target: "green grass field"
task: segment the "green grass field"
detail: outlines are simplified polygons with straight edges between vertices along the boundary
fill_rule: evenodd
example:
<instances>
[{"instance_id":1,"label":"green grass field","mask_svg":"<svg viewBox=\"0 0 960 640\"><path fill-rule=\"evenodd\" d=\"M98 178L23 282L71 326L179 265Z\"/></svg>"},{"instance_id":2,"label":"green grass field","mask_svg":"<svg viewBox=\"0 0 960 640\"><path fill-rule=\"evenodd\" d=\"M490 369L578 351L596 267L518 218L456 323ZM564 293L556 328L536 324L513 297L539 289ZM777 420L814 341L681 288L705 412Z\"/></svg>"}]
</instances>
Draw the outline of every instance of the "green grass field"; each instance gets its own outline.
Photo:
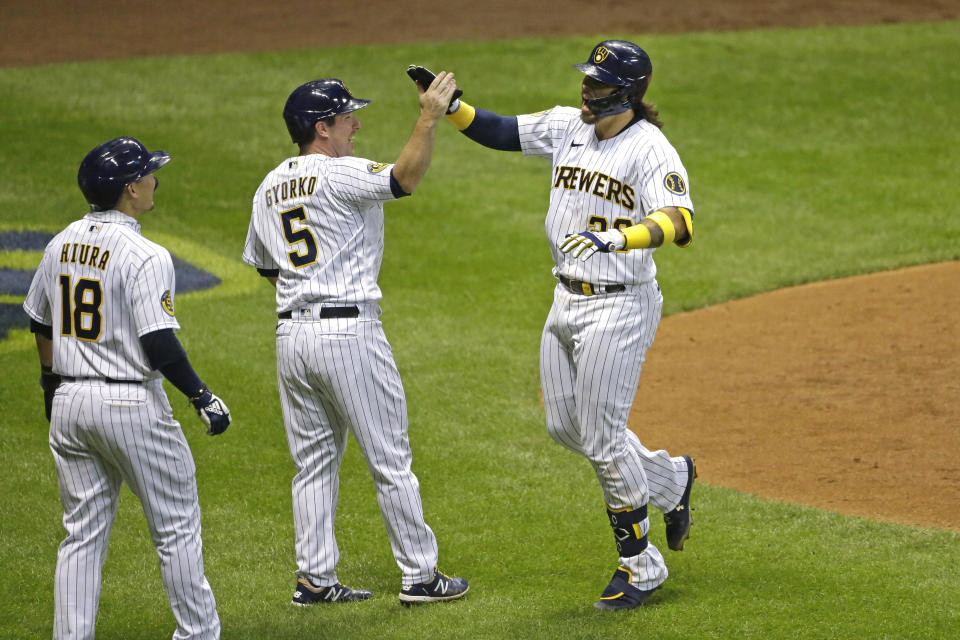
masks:
<instances>
[{"instance_id":1,"label":"green grass field","mask_svg":"<svg viewBox=\"0 0 960 640\"><path fill-rule=\"evenodd\" d=\"M441 569L469 577L472 593L462 602L407 610L396 602L399 580L366 467L354 444L344 461L338 526L341 580L378 593L370 603L302 610L289 606L295 570L289 485L292 476L275 385L272 289L240 261L251 197L264 173L293 152L279 113L290 90L310 78L334 74L373 104L361 112L356 155L392 162L409 134L417 112L416 93L403 71L410 61L454 71L470 103L507 114L577 102L579 77L569 66L582 60L598 36L133 60L0 70L0 230L58 230L86 211L75 180L79 161L96 143L127 134L174 155L161 175L157 209L143 218L143 234L223 279L218 288L177 297L180 338L199 373L230 405L236 423L225 436L208 439L179 392L168 390L197 460L207 573L216 594L226 639L373 638L947 638L960 627L960 538L954 533L882 524L764 500L700 482L695 493L697 523L684 553L666 552L660 517L652 517L652 541L664 550L672 576L648 607L616 616L591 607L614 570L616 555L597 483L587 463L551 443L538 398L537 345L553 292L544 229L549 163L479 148L442 123L431 169L415 196L387 206L387 247L382 272L384 322L407 390L414 460L429 522L441 542ZM958 177L960 89L960 22L934 24L661 36L604 34L638 39L654 59L655 75L650 93L689 172L698 218L694 247L657 253L668 314L809 281L960 258L960 184ZM50 638L56 549L64 533L31 335L18 329L0 344L2 515L0 522L0 638ZM167 639L174 628L140 506L125 489L105 565L98 639ZM40 253L0 253L0 267L32 269Z\"/></svg>"}]
</instances>

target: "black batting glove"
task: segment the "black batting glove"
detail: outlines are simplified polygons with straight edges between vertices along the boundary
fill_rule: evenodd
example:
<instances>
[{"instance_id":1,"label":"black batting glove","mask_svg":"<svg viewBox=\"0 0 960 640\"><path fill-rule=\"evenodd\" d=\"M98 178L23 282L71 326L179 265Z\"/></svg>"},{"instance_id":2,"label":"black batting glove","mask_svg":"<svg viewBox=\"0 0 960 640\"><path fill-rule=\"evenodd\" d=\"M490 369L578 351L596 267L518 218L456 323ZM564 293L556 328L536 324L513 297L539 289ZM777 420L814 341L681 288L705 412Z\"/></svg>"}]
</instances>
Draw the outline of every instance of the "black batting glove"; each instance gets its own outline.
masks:
<instances>
[{"instance_id":1,"label":"black batting glove","mask_svg":"<svg viewBox=\"0 0 960 640\"><path fill-rule=\"evenodd\" d=\"M44 396L44 405L46 418L49 422L51 418L52 408L52 404L55 393L61 381L61 376L53 372L52 367L41 365L41 376L39 380Z\"/></svg>"},{"instance_id":2,"label":"black batting glove","mask_svg":"<svg viewBox=\"0 0 960 640\"><path fill-rule=\"evenodd\" d=\"M407 73L415 83L416 83L425 91L429 88L436 76L434 73L424 67L415 65L410 65L407 69ZM459 99L463 93L462 89L457 88L454 92L447 110L447 114L455 112L459 107Z\"/></svg>"},{"instance_id":3,"label":"black batting glove","mask_svg":"<svg viewBox=\"0 0 960 640\"><path fill-rule=\"evenodd\" d=\"M207 427L207 435L215 436L224 433L231 423L230 411L221 399L206 388L202 388L196 397L190 399L200 418Z\"/></svg>"}]
</instances>

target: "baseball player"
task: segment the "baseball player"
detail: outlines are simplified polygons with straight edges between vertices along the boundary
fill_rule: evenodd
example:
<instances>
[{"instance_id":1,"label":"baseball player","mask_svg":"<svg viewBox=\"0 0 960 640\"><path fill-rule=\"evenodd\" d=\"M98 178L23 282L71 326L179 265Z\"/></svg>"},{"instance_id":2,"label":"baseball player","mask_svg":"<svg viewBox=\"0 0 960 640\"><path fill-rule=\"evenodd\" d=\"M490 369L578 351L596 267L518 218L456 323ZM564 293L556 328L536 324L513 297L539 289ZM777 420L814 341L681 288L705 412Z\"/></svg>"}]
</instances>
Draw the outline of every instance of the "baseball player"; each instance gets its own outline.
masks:
<instances>
[{"instance_id":1,"label":"baseball player","mask_svg":"<svg viewBox=\"0 0 960 640\"><path fill-rule=\"evenodd\" d=\"M46 415L50 423L49 443L55 461L67 535L59 548L55 580L54 639L93 639L100 594L102 567L123 481L140 500L159 559L163 583L177 623L174 639L219 639L220 625L214 597L205 575L201 550L200 515L193 457L163 389L163 376L188 397L212 436L224 432L232 420L225 404L198 378L173 331L180 328L174 313L175 279L170 252L140 235L139 216L152 209L157 180L153 173L171 159L165 151L150 152L135 138L123 137L98 145L81 162L77 182L92 210L57 234L47 246L24 303L38 347Z\"/></svg>"},{"instance_id":2,"label":"baseball player","mask_svg":"<svg viewBox=\"0 0 960 640\"><path fill-rule=\"evenodd\" d=\"M693 212L685 170L677 154L661 132L656 110L642 100L652 73L651 60L641 48L630 42L609 39L596 45L585 63L574 66L583 73L579 108L557 106L541 113L504 117L461 102L451 104L448 119L470 139L494 149L515 151L552 160L553 168L546 230L555 264L553 273L557 281L553 304L542 335L540 365L548 431L555 441L589 460L600 482L619 555L618 567L595 607L603 609L627 609L639 606L666 580L668 573L662 555L648 539L648 500L664 513L668 547L680 551L693 523L689 513L690 492L696 474L691 457L647 450L626 426L646 351L652 343L661 314L662 298L656 279L653 248L672 243L687 247L693 239Z\"/></svg>"},{"instance_id":3,"label":"baseball player","mask_svg":"<svg viewBox=\"0 0 960 640\"><path fill-rule=\"evenodd\" d=\"M354 113L370 102L353 97L340 80L329 78L308 82L291 92L282 114L299 155L285 159L266 176L255 195L243 259L276 287L278 384L289 447L297 472L292 484L298 570L293 605L367 600L373 593L340 584L336 573L339 551L334 532L340 465L351 432L365 457L376 486L377 497L395 559L401 570L400 601L410 604L458 599L468 591L468 581L437 571L438 547L433 531L425 524L417 478L412 472L405 399L401 380L379 318L381 293L377 280L384 248L383 203L412 193L429 167L436 128L456 87L453 75L442 73L420 95L420 117L394 165L353 157L354 137L361 126Z\"/></svg>"}]
</instances>

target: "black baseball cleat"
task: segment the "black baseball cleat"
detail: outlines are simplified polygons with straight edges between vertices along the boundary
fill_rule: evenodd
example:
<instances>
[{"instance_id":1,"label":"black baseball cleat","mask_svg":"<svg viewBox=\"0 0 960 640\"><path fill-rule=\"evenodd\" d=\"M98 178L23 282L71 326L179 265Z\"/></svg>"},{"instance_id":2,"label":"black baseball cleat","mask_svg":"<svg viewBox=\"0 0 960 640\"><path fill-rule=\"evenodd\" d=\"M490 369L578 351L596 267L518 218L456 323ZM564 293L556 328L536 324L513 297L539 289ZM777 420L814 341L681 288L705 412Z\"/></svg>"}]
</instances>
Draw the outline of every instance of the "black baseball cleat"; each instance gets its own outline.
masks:
<instances>
[{"instance_id":1,"label":"black baseball cleat","mask_svg":"<svg viewBox=\"0 0 960 640\"><path fill-rule=\"evenodd\" d=\"M398 598L405 604L414 604L454 600L460 598L466 594L469 589L468 581L460 577L450 577L436 569L433 579L428 583L421 583L402 588Z\"/></svg>"},{"instance_id":2,"label":"black baseball cleat","mask_svg":"<svg viewBox=\"0 0 960 640\"><path fill-rule=\"evenodd\" d=\"M612 579L601 595L599 600L593 606L598 609L609 610L634 609L641 606L657 588L650 590L641 590L630 583L631 576L629 570L619 566Z\"/></svg>"},{"instance_id":3,"label":"black baseball cleat","mask_svg":"<svg viewBox=\"0 0 960 640\"><path fill-rule=\"evenodd\" d=\"M315 587L303 578L299 578L295 592L292 599L292 604L296 606L305 606L326 603L356 602L366 600L374 596L371 591L355 589L338 583L327 587Z\"/></svg>"},{"instance_id":4,"label":"black baseball cleat","mask_svg":"<svg viewBox=\"0 0 960 640\"><path fill-rule=\"evenodd\" d=\"M693 521L690 505L691 490L697 475L695 464L691 457L683 456L687 466L689 480L678 506L663 516L666 527L666 537L668 546L671 550L678 551L683 550L685 540L689 537L690 531Z\"/></svg>"}]
</instances>

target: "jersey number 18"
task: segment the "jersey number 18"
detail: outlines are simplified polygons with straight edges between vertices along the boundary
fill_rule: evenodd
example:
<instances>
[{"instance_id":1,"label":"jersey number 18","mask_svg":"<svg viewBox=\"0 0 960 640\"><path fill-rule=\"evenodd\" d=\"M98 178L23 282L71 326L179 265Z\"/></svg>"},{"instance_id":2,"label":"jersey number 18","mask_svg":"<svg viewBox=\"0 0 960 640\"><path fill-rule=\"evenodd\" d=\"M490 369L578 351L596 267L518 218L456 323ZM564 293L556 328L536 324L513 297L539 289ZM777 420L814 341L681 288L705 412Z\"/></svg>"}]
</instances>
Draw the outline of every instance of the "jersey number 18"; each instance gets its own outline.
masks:
<instances>
[{"instance_id":1,"label":"jersey number 18","mask_svg":"<svg viewBox=\"0 0 960 640\"><path fill-rule=\"evenodd\" d=\"M102 325L102 316L100 312L103 296L100 281L84 278L78 279L76 285L71 288L71 277L66 274L61 274L59 280L61 292L61 335L66 336L76 335L77 338L90 341L96 341L100 336Z\"/></svg>"}]
</instances>

